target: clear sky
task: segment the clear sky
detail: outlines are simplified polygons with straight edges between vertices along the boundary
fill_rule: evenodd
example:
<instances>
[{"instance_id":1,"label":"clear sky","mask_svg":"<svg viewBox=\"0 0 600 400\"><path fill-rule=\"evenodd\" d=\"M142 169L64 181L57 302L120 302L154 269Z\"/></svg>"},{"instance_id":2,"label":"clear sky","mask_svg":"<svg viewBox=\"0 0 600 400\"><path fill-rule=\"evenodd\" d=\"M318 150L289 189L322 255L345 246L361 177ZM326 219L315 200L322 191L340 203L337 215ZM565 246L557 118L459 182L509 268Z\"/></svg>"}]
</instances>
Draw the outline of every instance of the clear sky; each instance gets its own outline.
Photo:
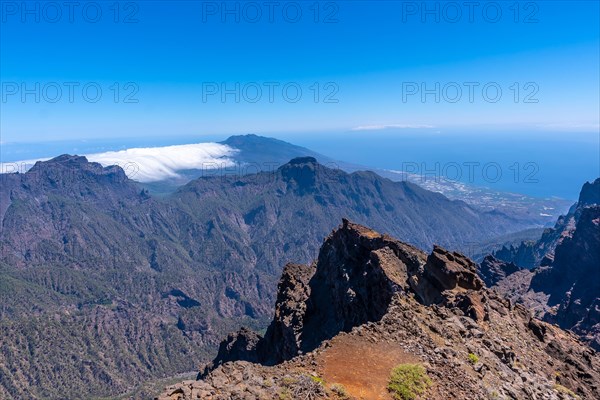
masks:
<instances>
[{"instance_id":1,"label":"clear sky","mask_svg":"<svg viewBox=\"0 0 600 400\"><path fill-rule=\"evenodd\" d=\"M82 2L68 6L69 2L2 2L0 75L2 80L1 125L3 143L52 140L218 134L371 129L392 126L455 128L582 131L599 132L599 1L474 2L433 2L371 1L225 2L178 1Z\"/></svg>"}]
</instances>

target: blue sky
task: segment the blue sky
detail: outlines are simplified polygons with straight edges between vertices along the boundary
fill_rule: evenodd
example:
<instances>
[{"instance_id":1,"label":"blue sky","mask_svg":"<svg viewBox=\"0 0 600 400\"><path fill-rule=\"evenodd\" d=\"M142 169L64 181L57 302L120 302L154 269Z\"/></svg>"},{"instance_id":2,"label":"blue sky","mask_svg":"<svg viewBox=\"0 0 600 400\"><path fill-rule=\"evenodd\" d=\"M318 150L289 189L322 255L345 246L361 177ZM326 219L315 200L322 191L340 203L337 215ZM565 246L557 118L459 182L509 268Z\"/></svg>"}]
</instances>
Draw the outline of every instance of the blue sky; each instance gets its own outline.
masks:
<instances>
[{"instance_id":1,"label":"blue sky","mask_svg":"<svg viewBox=\"0 0 600 400\"><path fill-rule=\"evenodd\" d=\"M20 2L2 3L0 75L2 82L2 143L55 140L246 133L311 132L388 126L429 127L484 131L488 129L586 131L597 134L599 115L599 1L580 1L506 2L480 2L471 15L462 1L458 9L446 6L447 2L430 2L424 6L438 14L424 14L423 3L394 1L282 2L273 8L272 21L264 2L253 3L227 2L229 9L239 8L239 22L234 14L223 15L222 2L177 1L120 2L116 15L113 2L81 2L70 17L68 8L62 7L60 16L45 2L29 3L25 14ZM85 101L83 86L92 100L98 87L103 93L97 102ZM221 98L223 85L239 93L239 103L233 93ZM22 98L23 85L41 96L38 103L33 93ZM298 102L292 102L298 87L303 94ZM465 82L474 85L472 102ZM258 5L263 15L252 23ZM423 88L436 91L428 96L421 97ZM69 83L73 89L73 102L68 97ZM498 87L503 92L499 100L494 96ZM271 102L267 84L274 88ZM136 103L125 102L126 95ZM418 93L406 94L417 87Z\"/></svg>"}]
</instances>

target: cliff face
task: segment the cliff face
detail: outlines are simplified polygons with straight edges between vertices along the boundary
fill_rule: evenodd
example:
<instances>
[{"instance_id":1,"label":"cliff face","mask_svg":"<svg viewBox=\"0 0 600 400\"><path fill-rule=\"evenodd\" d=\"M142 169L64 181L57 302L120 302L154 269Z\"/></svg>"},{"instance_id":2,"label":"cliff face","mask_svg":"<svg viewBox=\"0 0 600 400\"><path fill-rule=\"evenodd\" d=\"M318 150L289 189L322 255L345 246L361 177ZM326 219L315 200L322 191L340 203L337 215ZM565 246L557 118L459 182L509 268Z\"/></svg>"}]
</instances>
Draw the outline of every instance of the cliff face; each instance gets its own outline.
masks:
<instances>
[{"instance_id":1,"label":"cliff face","mask_svg":"<svg viewBox=\"0 0 600 400\"><path fill-rule=\"evenodd\" d=\"M578 203L578 207L583 207L587 206L600 204L600 177L593 182L586 182L583 186L580 192Z\"/></svg>"},{"instance_id":2,"label":"cliff face","mask_svg":"<svg viewBox=\"0 0 600 400\"><path fill-rule=\"evenodd\" d=\"M578 222L572 236L567 238L556 248L554 260L550 267L539 271L532 279L530 289L535 292L542 292L549 295L548 306L550 311L545 315L545 319L567 329L571 329L577 333L587 338L596 348L600 349L600 206L590 206L582 209Z\"/></svg>"},{"instance_id":3,"label":"cliff face","mask_svg":"<svg viewBox=\"0 0 600 400\"><path fill-rule=\"evenodd\" d=\"M558 218L553 228L545 229L541 237L536 241L526 241L522 242L517 246L504 247L493 254L495 258L507 262L511 262L521 267L531 269L540 266L546 266L551 264L554 258L555 249L561 244L565 237L571 237L582 212L587 207L600 204L600 177L592 182L586 182L582 187L579 197L578 202L573 205L567 214Z\"/></svg>"},{"instance_id":4,"label":"cliff face","mask_svg":"<svg viewBox=\"0 0 600 400\"><path fill-rule=\"evenodd\" d=\"M310 295L306 303L301 340L301 348L304 352L312 350L324 340L329 339L341 331L348 331L355 327L370 321L379 321L386 312L394 293L406 289L409 271L416 272L423 263L424 255L415 248L395 241L388 237L379 235L363 227L350 223L346 219L341 228L330 235L325 241L321 249L316 266L316 272L309 283Z\"/></svg>"},{"instance_id":5,"label":"cliff face","mask_svg":"<svg viewBox=\"0 0 600 400\"><path fill-rule=\"evenodd\" d=\"M194 381L184 382L167 389L159 399L286 398L336 398L336 384L344 386L350 398L389 398L386 388L391 367L403 362L422 363L433 382L425 398L435 399L530 398L569 399L576 393L584 398L597 398L600 388L600 357L592 350L578 341L575 336L531 317L528 311L488 290L477 275L476 264L460 254L437 247L428 255L414 247L345 220L324 242L315 265L287 265L280 282L274 318L263 339L244 329L226 340L221 346L217 359Z\"/></svg>"},{"instance_id":6,"label":"cliff face","mask_svg":"<svg viewBox=\"0 0 600 400\"><path fill-rule=\"evenodd\" d=\"M273 365L315 349L324 341L332 338L341 332L349 332L355 327L374 321L379 321L386 314L394 296L399 293L414 295L424 305L445 305L459 308L476 320L483 320L486 315L484 296L478 292L484 285L477 275L476 264L460 254L449 252L437 246L429 256L416 248L344 219L343 225L325 240L315 265L307 266L289 264L285 269L279 284L275 316L264 337L257 342L256 351L239 358L246 361L257 360L264 364ZM214 361L213 366L232 359L225 346ZM249 343L247 331L242 329L234 338L241 343Z\"/></svg>"},{"instance_id":7,"label":"cliff face","mask_svg":"<svg viewBox=\"0 0 600 400\"><path fill-rule=\"evenodd\" d=\"M505 262L498 259L492 255L487 255L481 263L479 269L479 274L489 288L490 287L496 284L508 276L522 269L512 262Z\"/></svg>"},{"instance_id":8,"label":"cliff face","mask_svg":"<svg viewBox=\"0 0 600 400\"><path fill-rule=\"evenodd\" d=\"M515 271L511 264L496 260L496 267L505 270L490 282L500 291L513 299L535 309L538 316L546 321L557 324L562 328L574 331L596 348L600 350L600 206L597 202L600 198L600 178L591 183L587 183L583 186L578 203L573 207L568 215L559 219L554 230L546 232L532 248L545 249L547 253L540 252L541 258L536 265L536 269L528 273ZM489 272L493 264L488 256L481 265L480 274L485 277Z\"/></svg>"}]
</instances>

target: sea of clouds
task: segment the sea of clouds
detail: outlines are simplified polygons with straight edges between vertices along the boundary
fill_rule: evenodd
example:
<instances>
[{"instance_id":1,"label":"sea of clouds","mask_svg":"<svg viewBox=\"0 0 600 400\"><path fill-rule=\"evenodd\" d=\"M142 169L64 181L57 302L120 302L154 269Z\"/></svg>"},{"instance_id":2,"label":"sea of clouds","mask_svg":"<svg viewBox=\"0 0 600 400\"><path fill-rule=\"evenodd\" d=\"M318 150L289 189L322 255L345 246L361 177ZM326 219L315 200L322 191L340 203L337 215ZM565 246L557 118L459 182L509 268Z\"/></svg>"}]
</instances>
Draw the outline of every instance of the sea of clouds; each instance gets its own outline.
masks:
<instances>
[{"instance_id":1,"label":"sea of clouds","mask_svg":"<svg viewBox=\"0 0 600 400\"><path fill-rule=\"evenodd\" d=\"M210 169L231 167L235 165L234 156L240 151L227 145L215 143L201 143L197 144L176 145L161 147L137 148L84 155L91 162L97 162L104 166L117 165L123 168L129 178L143 183L160 181L180 177L177 171L197 169ZM0 173L23 173L30 169L36 162L49 160L49 158L41 158L39 159L0 163Z\"/></svg>"}]
</instances>

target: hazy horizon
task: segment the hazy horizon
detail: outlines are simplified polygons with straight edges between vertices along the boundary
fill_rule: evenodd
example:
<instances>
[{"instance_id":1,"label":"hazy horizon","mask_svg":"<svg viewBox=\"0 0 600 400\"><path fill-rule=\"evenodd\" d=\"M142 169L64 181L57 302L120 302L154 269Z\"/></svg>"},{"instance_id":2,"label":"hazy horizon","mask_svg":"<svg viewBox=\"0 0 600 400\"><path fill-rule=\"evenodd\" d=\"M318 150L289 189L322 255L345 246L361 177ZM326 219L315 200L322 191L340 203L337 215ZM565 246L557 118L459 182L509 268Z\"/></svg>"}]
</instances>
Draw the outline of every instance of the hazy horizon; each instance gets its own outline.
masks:
<instances>
[{"instance_id":1,"label":"hazy horizon","mask_svg":"<svg viewBox=\"0 0 600 400\"><path fill-rule=\"evenodd\" d=\"M474 132L444 131L433 128L387 128L330 132L326 135L314 133L301 133L259 134L259 136L271 137L310 149L333 159L374 168L414 172L426 179L434 179L431 175L445 175L456 181L500 191L520 193L535 197L558 197L576 201L581 185L586 181L591 181L600 176L600 157L597 152L600 140L590 133L537 132L533 133L509 132L496 132L483 135ZM94 154L93 162L107 159L101 154L135 148L150 148L224 141L229 135L184 136L108 139L65 140L33 144L5 143L2 147L1 161L8 164L30 160L51 158L64 153L82 155ZM204 159L195 152L182 152L178 155L189 157L185 165L192 165ZM135 162L136 158L125 152L117 158L123 163ZM519 147L513 146L514 140L519 140Z\"/></svg>"}]
</instances>

